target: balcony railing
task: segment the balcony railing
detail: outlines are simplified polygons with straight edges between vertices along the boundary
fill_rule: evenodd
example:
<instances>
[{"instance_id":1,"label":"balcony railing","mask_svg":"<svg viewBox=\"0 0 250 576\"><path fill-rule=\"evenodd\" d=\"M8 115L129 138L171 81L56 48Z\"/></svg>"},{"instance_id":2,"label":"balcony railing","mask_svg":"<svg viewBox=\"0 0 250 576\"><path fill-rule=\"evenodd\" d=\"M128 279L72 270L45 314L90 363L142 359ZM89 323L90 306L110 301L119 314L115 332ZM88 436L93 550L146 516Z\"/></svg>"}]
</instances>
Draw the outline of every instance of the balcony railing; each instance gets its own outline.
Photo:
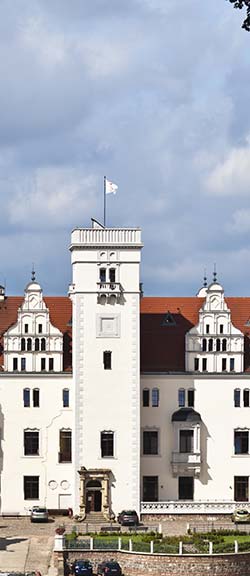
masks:
<instances>
[{"instance_id":1,"label":"balcony railing","mask_svg":"<svg viewBox=\"0 0 250 576\"><path fill-rule=\"evenodd\" d=\"M190 453L172 452L172 463L171 461L172 467L173 475L176 476L178 475L188 473L196 477L199 477L201 468L201 453Z\"/></svg>"},{"instance_id":2,"label":"balcony railing","mask_svg":"<svg viewBox=\"0 0 250 576\"><path fill-rule=\"evenodd\" d=\"M99 295L101 293L106 293L121 294L123 291L122 285L118 282L98 282L97 285Z\"/></svg>"},{"instance_id":3,"label":"balcony railing","mask_svg":"<svg viewBox=\"0 0 250 576\"><path fill-rule=\"evenodd\" d=\"M200 500L192 501L179 500L177 501L169 501L147 502L141 502L141 513L148 514L224 514L231 514L237 509L249 509L249 502L239 502L224 500L204 501Z\"/></svg>"}]
</instances>

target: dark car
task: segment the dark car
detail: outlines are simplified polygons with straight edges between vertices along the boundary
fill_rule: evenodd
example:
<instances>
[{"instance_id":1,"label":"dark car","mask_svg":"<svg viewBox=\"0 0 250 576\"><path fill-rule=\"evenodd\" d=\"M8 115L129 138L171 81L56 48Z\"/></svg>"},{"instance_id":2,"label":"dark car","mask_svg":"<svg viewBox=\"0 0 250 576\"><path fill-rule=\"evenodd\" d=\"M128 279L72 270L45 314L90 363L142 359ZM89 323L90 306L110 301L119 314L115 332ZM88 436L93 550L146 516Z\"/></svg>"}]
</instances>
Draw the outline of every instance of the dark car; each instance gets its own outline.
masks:
<instances>
[{"instance_id":1,"label":"dark car","mask_svg":"<svg viewBox=\"0 0 250 576\"><path fill-rule=\"evenodd\" d=\"M79 576L77 575L81 576L83 575L86 576L92 576L93 572L93 569L91 563L87 560L77 560L73 563L73 567L72 565L74 575Z\"/></svg>"},{"instance_id":2,"label":"dark car","mask_svg":"<svg viewBox=\"0 0 250 576\"><path fill-rule=\"evenodd\" d=\"M122 512L118 514L117 520L121 525L125 526L138 525L139 523L139 519L136 511L134 510L123 510Z\"/></svg>"},{"instance_id":3,"label":"dark car","mask_svg":"<svg viewBox=\"0 0 250 576\"><path fill-rule=\"evenodd\" d=\"M100 576L122 576L122 571L120 566L117 562L113 561L109 561L105 562L105 561L98 565L97 571L97 575Z\"/></svg>"}]
</instances>

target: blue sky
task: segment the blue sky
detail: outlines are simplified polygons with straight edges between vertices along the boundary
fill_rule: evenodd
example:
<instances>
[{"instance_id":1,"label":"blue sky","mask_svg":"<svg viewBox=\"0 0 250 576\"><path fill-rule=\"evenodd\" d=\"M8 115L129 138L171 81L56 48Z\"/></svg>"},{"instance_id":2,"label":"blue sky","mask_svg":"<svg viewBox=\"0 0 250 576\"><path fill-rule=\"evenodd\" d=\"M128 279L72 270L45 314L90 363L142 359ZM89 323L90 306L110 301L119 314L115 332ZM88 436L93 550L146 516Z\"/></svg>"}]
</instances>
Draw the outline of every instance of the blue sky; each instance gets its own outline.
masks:
<instances>
[{"instance_id":1,"label":"blue sky","mask_svg":"<svg viewBox=\"0 0 250 576\"><path fill-rule=\"evenodd\" d=\"M114 0L3 0L0 5L0 193L1 197L0 228L1 254L0 283L6 282L8 294L22 294L34 262L38 278L46 294L66 294L71 274L69 248L71 228L90 225L91 216L101 221L103 214L103 174L119 185L118 193L107 198L107 216L109 226L141 226L144 244L141 277L146 295L194 295L201 285L204 267L210 281L215 261L220 279L227 295L250 295L250 130L249 99L250 34L240 28L244 13L223 0Z\"/></svg>"}]
</instances>

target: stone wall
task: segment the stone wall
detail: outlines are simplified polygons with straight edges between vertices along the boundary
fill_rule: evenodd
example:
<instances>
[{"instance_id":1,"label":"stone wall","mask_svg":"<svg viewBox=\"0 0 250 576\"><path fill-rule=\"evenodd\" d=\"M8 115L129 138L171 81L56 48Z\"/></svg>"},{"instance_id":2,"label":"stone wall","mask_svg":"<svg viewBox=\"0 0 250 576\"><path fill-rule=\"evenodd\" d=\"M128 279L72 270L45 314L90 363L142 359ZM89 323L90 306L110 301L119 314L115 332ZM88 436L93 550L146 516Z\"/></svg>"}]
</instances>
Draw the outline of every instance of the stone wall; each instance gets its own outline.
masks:
<instances>
[{"instance_id":1,"label":"stone wall","mask_svg":"<svg viewBox=\"0 0 250 576\"><path fill-rule=\"evenodd\" d=\"M95 573L99 561L114 559L118 561L125 576L157 576L188 576L204 576L211 573L215 576L250 576L250 553L234 554L222 554L214 556L204 555L183 555L185 556L139 554L128 552L120 552L112 551L108 552L102 551L87 551L85 552L72 551L65 553L65 558L72 562L77 558L88 558L93 564ZM55 555L55 563L58 567L58 575L63 576L63 553L56 552Z\"/></svg>"}]
</instances>

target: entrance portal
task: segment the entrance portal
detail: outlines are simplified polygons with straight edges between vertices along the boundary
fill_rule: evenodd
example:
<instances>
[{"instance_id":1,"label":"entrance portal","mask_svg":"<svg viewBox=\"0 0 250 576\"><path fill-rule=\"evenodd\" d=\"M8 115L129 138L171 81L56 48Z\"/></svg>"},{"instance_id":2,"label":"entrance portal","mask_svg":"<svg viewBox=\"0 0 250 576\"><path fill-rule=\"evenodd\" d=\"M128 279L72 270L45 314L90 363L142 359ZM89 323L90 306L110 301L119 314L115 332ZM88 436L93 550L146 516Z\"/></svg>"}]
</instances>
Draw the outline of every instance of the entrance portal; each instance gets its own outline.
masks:
<instances>
[{"instance_id":1,"label":"entrance portal","mask_svg":"<svg viewBox=\"0 0 250 576\"><path fill-rule=\"evenodd\" d=\"M87 490L87 503L86 512L100 512L102 509L101 502L102 504L102 495L101 490Z\"/></svg>"}]
</instances>

